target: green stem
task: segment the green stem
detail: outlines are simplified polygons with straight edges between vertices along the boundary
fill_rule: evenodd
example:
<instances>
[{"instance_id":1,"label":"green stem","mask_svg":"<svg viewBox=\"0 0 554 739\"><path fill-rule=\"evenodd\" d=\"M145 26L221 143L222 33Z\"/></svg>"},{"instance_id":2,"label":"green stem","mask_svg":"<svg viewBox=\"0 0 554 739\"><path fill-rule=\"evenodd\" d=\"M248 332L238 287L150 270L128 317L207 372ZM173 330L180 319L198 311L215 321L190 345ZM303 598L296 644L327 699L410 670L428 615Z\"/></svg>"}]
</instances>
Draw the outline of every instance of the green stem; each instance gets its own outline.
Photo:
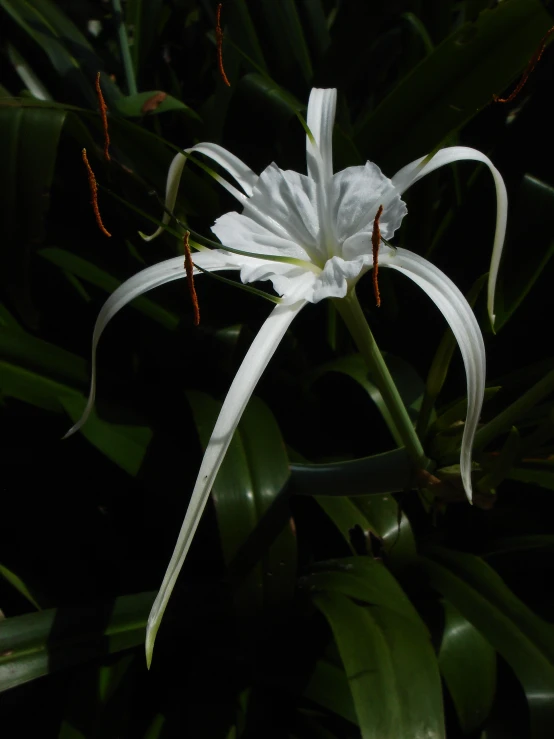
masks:
<instances>
[{"instance_id":1,"label":"green stem","mask_svg":"<svg viewBox=\"0 0 554 739\"><path fill-rule=\"evenodd\" d=\"M396 427L398 435L415 465L420 469L426 469L429 463L405 406L366 320L354 290L345 298L332 301L341 315L370 371L372 379L379 390Z\"/></svg>"},{"instance_id":2,"label":"green stem","mask_svg":"<svg viewBox=\"0 0 554 739\"><path fill-rule=\"evenodd\" d=\"M537 383L507 408L477 432L474 441L474 449L479 450L484 448L499 435L509 429L518 420L520 416L554 391L554 370L548 373L544 378Z\"/></svg>"},{"instance_id":3,"label":"green stem","mask_svg":"<svg viewBox=\"0 0 554 739\"><path fill-rule=\"evenodd\" d=\"M138 93L133 65L128 39L124 22L122 9L120 0L112 0L116 25L118 33L119 41L129 95L135 95Z\"/></svg>"}]
</instances>

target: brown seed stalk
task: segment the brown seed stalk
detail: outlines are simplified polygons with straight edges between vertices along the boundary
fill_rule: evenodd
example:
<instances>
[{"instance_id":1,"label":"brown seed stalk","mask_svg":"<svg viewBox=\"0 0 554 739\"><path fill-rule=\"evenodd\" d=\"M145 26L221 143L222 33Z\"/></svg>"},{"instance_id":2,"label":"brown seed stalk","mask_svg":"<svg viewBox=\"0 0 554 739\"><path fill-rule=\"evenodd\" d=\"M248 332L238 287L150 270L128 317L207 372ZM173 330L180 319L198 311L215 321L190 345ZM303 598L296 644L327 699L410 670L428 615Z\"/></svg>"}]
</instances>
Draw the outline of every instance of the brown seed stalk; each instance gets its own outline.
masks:
<instances>
[{"instance_id":1,"label":"brown seed stalk","mask_svg":"<svg viewBox=\"0 0 554 739\"><path fill-rule=\"evenodd\" d=\"M222 3L219 3L216 11L216 27L215 31L216 35L217 51L218 66L220 75L226 85L230 87L231 86L224 69L223 62L222 46L223 42L223 31L221 25L221 13Z\"/></svg>"},{"instance_id":2,"label":"brown seed stalk","mask_svg":"<svg viewBox=\"0 0 554 739\"><path fill-rule=\"evenodd\" d=\"M91 201L97 224L99 228L106 237L111 237L111 233L107 231L102 221L98 205L97 184L94 173L88 160L86 148L82 148L82 158L86 167L91 195Z\"/></svg>"},{"instance_id":3,"label":"brown seed stalk","mask_svg":"<svg viewBox=\"0 0 554 739\"><path fill-rule=\"evenodd\" d=\"M106 160L110 161L111 158L109 152L110 139L109 135L107 113L108 109L103 96L100 84L100 72L97 72L96 81L96 89L102 121L104 134L104 155Z\"/></svg>"},{"instance_id":4,"label":"brown seed stalk","mask_svg":"<svg viewBox=\"0 0 554 739\"><path fill-rule=\"evenodd\" d=\"M200 312L198 300L194 282L194 269L189 242L190 232L186 231L183 239L185 256L184 265L191 299L194 311L194 325L198 326L200 322Z\"/></svg>"},{"instance_id":5,"label":"brown seed stalk","mask_svg":"<svg viewBox=\"0 0 554 739\"><path fill-rule=\"evenodd\" d=\"M532 73L535 67L540 60L545 49L546 43L549 37L554 31L554 25L544 36L541 40L537 49L529 61L527 66L523 73L521 78L516 87L506 98L501 98L497 95L493 95L494 102L504 103L508 103L513 101L521 91Z\"/></svg>"},{"instance_id":6,"label":"brown seed stalk","mask_svg":"<svg viewBox=\"0 0 554 739\"><path fill-rule=\"evenodd\" d=\"M374 220L372 236L373 268L373 274L372 276L374 293L377 307L380 307L381 302L378 281L378 256L381 238L379 223L379 220L383 211L383 205L380 205Z\"/></svg>"}]
</instances>

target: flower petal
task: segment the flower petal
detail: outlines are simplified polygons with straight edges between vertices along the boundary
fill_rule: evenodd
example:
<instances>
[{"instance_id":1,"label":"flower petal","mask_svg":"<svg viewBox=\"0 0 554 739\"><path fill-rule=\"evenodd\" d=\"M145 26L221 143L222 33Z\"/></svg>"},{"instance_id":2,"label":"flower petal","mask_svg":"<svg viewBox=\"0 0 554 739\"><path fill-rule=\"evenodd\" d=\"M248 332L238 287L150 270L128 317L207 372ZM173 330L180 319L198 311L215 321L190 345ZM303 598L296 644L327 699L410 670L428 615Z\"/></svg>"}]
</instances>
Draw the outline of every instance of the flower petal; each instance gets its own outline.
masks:
<instances>
[{"instance_id":1,"label":"flower petal","mask_svg":"<svg viewBox=\"0 0 554 739\"><path fill-rule=\"evenodd\" d=\"M313 142L308 135L306 144L307 152L307 162L308 176L317 182L327 182L331 179L333 172L332 145L332 138L336 109L337 89L324 89L312 88L310 95L307 114L307 124L313 136Z\"/></svg>"},{"instance_id":2,"label":"flower petal","mask_svg":"<svg viewBox=\"0 0 554 739\"><path fill-rule=\"evenodd\" d=\"M299 243L283 232L275 233L277 229L271 230L248 216L234 212L225 214L217 219L211 229L224 246L249 252L254 256L258 254L274 255L281 257L289 257L306 261L310 261L310 255Z\"/></svg>"},{"instance_id":3,"label":"flower petal","mask_svg":"<svg viewBox=\"0 0 554 739\"><path fill-rule=\"evenodd\" d=\"M374 218L381 203L385 207L379 223L382 236L387 239L392 238L394 231L400 227L402 219L407 214L407 208L390 179L384 176L377 165L368 162L363 166L354 166L337 173L332 177L330 204L335 224L336 236L340 244L362 231L372 232Z\"/></svg>"},{"instance_id":4,"label":"flower petal","mask_svg":"<svg viewBox=\"0 0 554 739\"><path fill-rule=\"evenodd\" d=\"M407 165L396 173L392 180L400 195L415 182L425 175L446 164L461 160L473 160L481 162L487 165L494 179L497 199L497 209L496 228L490 266L488 284L487 306L490 320L493 328L495 319L494 310L495 291L497 278L504 242L507 220L507 191L501 175L488 157L479 151L468 147L456 146L439 150L432 158L423 157Z\"/></svg>"},{"instance_id":5,"label":"flower petal","mask_svg":"<svg viewBox=\"0 0 554 739\"><path fill-rule=\"evenodd\" d=\"M184 266L184 258L179 256L146 268L123 283L113 292L104 304L97 318L93 333L91 365L91 383L88 401L82 416L78 422L65 434L64 438L71 436L81 428L88 418L94 405L96 386L96 351L99 340L107 324L126 304L147 291L177 279L186 277ZM203 268L210 271L229 269L239 269L241 265L241 260L231 254L218 250L205 250L194 255L194 261ZM195 274L201 273L199 269L195 269Z\"/></svg>"},{"instance_id":6,"label":"flower petal","mask_svg":"<svg viewBox=\"0 0 554 739\"><path fill-rule=\"evenodd\" d=\"M453 282L435 266L423 258L407 250L400 249L382 249L380 256L380 266L386 266L401 272L411 279L425 291L443 314L455 336L461 351L466 371L468 403L467 412L460 453L460 463L462 481L470 503L472 499L471 468L472 446L481 411L484 396L486 365L485 349L481 331L473 312L466 299Z\"/></svg>"},{"instance_id":7,"label":"flower petal","mask_svg":"<svg viewBox=\"0 0 554 739\"><path fill-rule=\"evenodd\" d=\"M171 219L171 215L173 211L184 166L188 155L193 152L198 152L207 156L223 167L238 183L249 197L259 177L236 156L219 145L205 141L189 148L182 153L178 153L173 159L169 169L166 187L165 210L161 221L165 226ZM245 196L223 178L218 175L214 174L216 180L242 203L246 200ZM143 236L144 240L149 241L157 237L163 231L163 227L159 227L151 236Z\"/></svg>"},{"instance_id":8,"label":"flower petal","mask_svg":"<svg viewBox=\"0 0 554 739\"><path fill-rule=\"evenodd\" d=\"M196 145L185 150L188 155L194 151L204 154L224 168L235 180L241 187L246 195L250 197L258 179L258 175L245 164L240 159L224 148L214 143L208 142L196 144Z\"/></svg>"},{"instance_id":9,"label":"flower petal","mask_svg":"<svg viewBox=\"0 0 554 739\"><path fill-rule=\"evenodd\" d=\"M319 254L318 243L320 225L316 207L316 183L308 177L290 170L283 171L273 163L262 172L254 189L252 197L248 199L244 206L243 214L262 226L274 235L295 243L304 250L304 254L309 253L316 258Z\"/></svg>"},{"instance_id":10,"label":"flower petal","mask_svg":"<svg viewBox=\"0 0 554 739\"><path fill-rule=\"evenodd\" d=\"M149 617L146 636L146 653L148 666L151 661L155 638L169 599L195 533L215 479L242 414L262 374L292 321L305 305L306 301L300 301L292 305L278 305L272 312L259 331L244 359L232 383L224 402L206 450L177 542L163 581Z\"/></svg>"}]
</instances>

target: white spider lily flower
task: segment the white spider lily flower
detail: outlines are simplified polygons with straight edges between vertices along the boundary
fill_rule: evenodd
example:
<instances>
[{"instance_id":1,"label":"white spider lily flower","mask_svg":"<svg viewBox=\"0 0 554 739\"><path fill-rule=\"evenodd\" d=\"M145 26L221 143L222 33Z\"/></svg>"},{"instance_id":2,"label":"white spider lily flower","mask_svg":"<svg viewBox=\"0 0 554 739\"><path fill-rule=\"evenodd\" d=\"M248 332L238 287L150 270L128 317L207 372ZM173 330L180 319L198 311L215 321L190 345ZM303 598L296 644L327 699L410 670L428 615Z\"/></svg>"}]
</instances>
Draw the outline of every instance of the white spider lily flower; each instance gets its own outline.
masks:
<instances>
[{"instance_id":1,"label":"white spider lily flower","mask_svg":"<svg viewBox=\"0 0 554 739\"><path fill-rule=\"evenodd\" d=\"M232 383L206 449L176 546L148 621L146 641L147 660L150 664L156 633L198 525L218 471L243 412L263 372L295 316L308 304L327 298L354 300L354 286L363 274L373 267L372 240L376 215L382 205L379 225L381 236L388 241L398 229L407 210L401 196L410 185L439 166L462 159L473 159L485 163L493 174L497 196L497 222L489 280L488 307L492 322L495 284L506 228L507 196L501 176L486 155L466 147L450 147L405 166L390 180L371 162L332 174L332 136L336 105L336 90L312 89L307 113L307 176L270 165L259 176L228 151L213 143L201 143L176 156L169 170L164 221L169 222L186 156L192 152L202 153L220 165L238 183L240 190L219 175L214 176L242 205L242 213L230 212L217 219L212 229L223 247L193 254L193 263L203 270L239 270L243 283L269 279L281 300L262 325ZM398 270L420 286L442 312L458 342L466 370L468 407L461 447L461 477L468 497L471 501L471 449L482 405L485 382L485 348L479 325L465 297L445 274L425 259L405 249L391 247L380 242L378 266ZM106 302L97 320L93 338L93 369L91 395L83 417L68 433L73 433L85 422L94 401L96 345L107 322L130 300L154 287L185 276L181 256L146 269L122 284Z\"/></svg>"}]
</instances>

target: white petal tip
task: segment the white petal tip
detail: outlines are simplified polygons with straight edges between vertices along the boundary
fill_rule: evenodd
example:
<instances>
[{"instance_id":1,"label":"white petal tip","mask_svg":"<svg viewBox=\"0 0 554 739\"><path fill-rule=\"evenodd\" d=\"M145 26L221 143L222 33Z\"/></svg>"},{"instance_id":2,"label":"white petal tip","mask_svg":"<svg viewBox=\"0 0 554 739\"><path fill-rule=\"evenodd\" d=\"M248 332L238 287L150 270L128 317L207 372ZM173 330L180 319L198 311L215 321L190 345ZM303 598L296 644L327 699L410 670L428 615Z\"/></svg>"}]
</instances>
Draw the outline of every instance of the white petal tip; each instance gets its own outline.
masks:
<instances>
[{"instance_id":1,"label":"white petal tip","mask_svg":"<svg viewBox=\"0 0 554 739\"><path fill-rule=\"evenodd\" d=\"M76 432L80 430L80 429L83 423L79 422L76 424L67 431L63 437L62 435L62 440L68 439L69 437L73 436Z\"/></svg>"},{"instance_id":2,"label":"white petal tip","mask_svg":"<svg viewBox=\"0 0 554 739\"><path fill-rule=\"evenodd\" d=\"M148 670L150 669L152 663L154 644L159 624L153 623L149 620L146 631L145 646L146 665Z\"/></svg>"},{"instance_id":3,"label":"white petal tip","mask_svg":"<svg viewBox=\"0 0 554 739\"><path fill-rule=\"evenodd\" d=\"M163 229L162 228L158 228L153 234L149 235L146 234L140 231L138 233L139 235L143 240L148 242L156 238L161 233Z\"/></svg>"}]
</instances>

